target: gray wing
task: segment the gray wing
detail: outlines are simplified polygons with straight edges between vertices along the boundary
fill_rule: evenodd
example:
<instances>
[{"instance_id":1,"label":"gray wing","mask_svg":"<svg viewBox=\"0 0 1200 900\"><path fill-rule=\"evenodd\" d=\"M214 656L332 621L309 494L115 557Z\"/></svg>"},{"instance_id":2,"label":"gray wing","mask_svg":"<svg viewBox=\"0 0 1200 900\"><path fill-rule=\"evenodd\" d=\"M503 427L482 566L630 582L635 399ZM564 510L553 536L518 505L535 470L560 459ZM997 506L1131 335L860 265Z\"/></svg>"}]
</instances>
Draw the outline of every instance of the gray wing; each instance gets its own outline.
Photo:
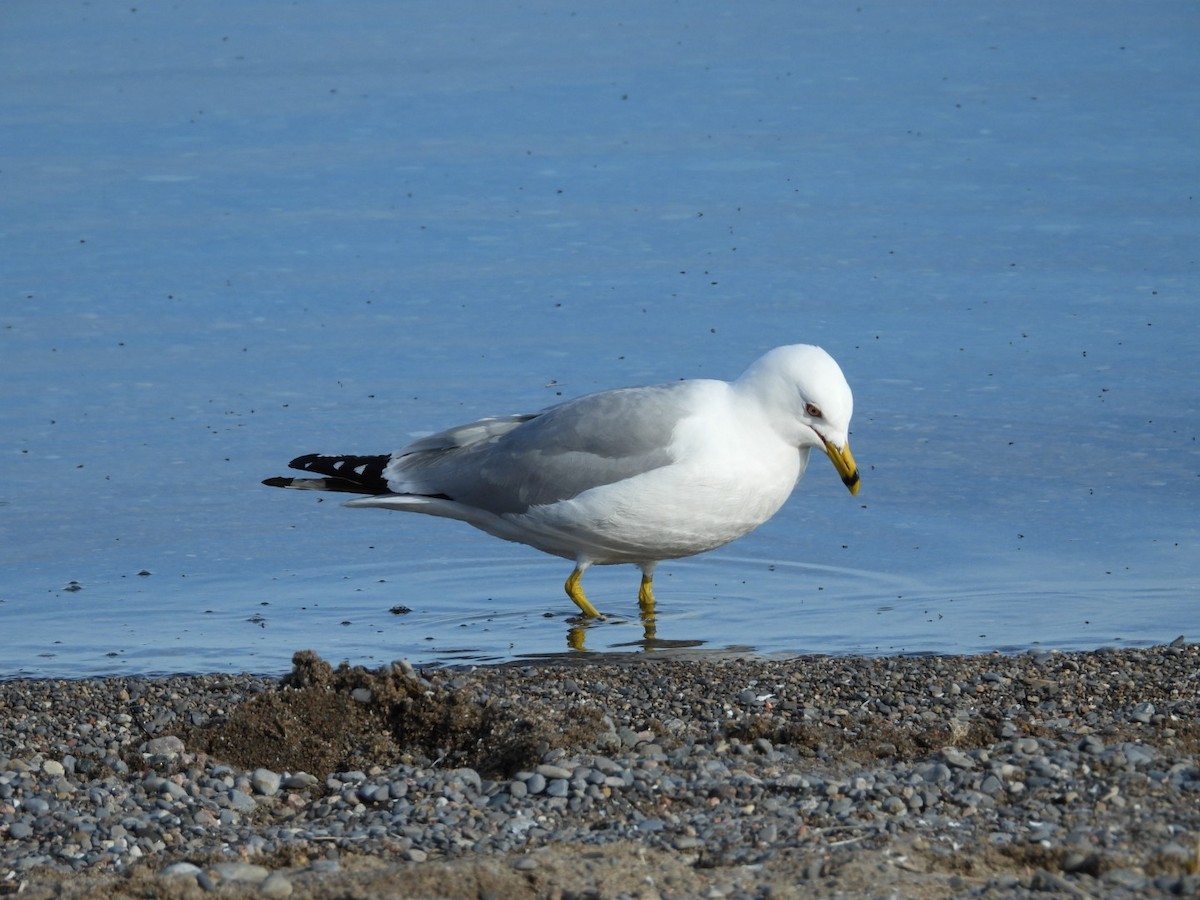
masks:
<instances>
[{"instance_id":1,"label":"gray wing","mask_svg":"<svg viewBox=\"0 0 1200 900\"><path fill-rule=\"evenodd\" d=\"M490 417L470 424L459 426L416 440L398 451L394 456L398 458L403 456L425 452L448 451L494 442L515 428L539 415L535 413L500 417Z\"/></svg>"},{"instance_id":2,"label":"gray wing","mask_svg":"<svg viewBox=\"0 0 1200 900\"><path fill-rule=\"evenodd\" d=\"M674 385L622 389L584 396L528 416L487 419L424 438L398 451L384 473L394 492L443 496L459 503L498 514L522 512L531 507L571 498L591 488L623 480L673 462L668 448L676 425L690 410L687 382Z\"/></svg>"}]
</instances>

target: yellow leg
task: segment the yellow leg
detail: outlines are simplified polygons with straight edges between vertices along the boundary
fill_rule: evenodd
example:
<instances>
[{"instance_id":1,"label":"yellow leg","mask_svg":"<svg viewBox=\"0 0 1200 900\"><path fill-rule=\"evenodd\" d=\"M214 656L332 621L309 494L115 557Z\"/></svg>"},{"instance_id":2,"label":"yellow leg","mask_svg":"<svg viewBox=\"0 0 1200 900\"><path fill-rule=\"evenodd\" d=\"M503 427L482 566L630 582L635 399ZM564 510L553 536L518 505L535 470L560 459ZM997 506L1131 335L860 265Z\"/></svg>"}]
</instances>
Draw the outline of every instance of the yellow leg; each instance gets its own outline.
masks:
<instances>
[{"instance_id":1,"label":"yellow leg","mask_svg":"<svg viewBox=\"0 0 1200 900\"><path fill-rule=\"evenodd\" d=\"M641 581L638 598L641 611L645 614L653 614L655 607L655 599L652 586L652 577L643 573Z\"/></svg>"},{"instance_id":2,"label":"yellow leg","mask_svg":"<svg viewBox=\"0 0 1200 900\"><path fill-rule=\"evenodd\" d=\"M644 631L644 639L647 643L647 649L651 649L648 644L656 639L656 623L655 598L653 594L651 578L643 573L639 594L640 617Z\"/></svg>"},{"instance_id":3,"label":"yellow leg","mask_svg":"<svg viewBox=\"0 0 1200 900\"><path fill-rule=\"evenodd\" d=\"M587 598L580 584L584 569L576 567L565 583L565 591L570 598L579 608L585 618L603 618Z\"/></svg>"}]
</instances>

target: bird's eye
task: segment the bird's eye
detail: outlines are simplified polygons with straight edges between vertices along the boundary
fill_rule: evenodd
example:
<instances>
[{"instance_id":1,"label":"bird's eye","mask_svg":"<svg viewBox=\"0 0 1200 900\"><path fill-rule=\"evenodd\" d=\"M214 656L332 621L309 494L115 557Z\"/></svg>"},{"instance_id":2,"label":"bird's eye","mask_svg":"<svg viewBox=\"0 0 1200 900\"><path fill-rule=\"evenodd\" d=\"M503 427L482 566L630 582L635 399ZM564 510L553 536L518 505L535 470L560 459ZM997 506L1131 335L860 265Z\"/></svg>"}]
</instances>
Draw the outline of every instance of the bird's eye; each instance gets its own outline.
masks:
<instances>
[{"instance_id":1,"label":"bird's eye","mask_svg":"<svg viewBox=\"0 0 1200 900\"><path fill-rule=\"evenodd\" d=\"M805 411L807 415L813 418L822 418L822 410L815 404L810 402L805 404Z\"/></svg>"}]
</instances>

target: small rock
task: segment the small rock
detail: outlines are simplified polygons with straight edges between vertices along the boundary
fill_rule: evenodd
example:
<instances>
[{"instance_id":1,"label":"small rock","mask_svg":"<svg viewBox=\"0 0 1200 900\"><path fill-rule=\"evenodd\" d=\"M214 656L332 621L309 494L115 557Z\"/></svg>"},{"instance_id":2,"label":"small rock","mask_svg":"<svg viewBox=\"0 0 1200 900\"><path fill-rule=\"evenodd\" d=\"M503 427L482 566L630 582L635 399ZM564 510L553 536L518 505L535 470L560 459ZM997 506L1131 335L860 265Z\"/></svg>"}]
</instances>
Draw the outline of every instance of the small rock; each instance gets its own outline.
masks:
<instances>
[{"instance_id":1,"label":"small rock","mask_svg":"<svg viewBox=\"0 0 1200 900\"><path fill-rule=\"evenodd\" d=\"M240 862L222 862L210 867L210 870L220 878L222 882L261 883L272 873L264 866Z\"/></svg>"},{"instance_id":2,"label":"small rock","mask_svg":"<svg viewBox=\"0 0 1200 900\"><path fill-rule=\"evenodd\" d=\"M200 867L188 862L177 862L166 867L159 873L159 877L165 879L169 878L184 877L195 880L202 871Z\"/></svg>"},{"instance_id":3,"label":"small rock","mask_svg":"<svg viewBox=\"0 0 1200 900\"><path fill-rule=\"evenodd\" d=\"M274 898L285 898L291 896L293 892L293 886L287 877L279 872L274 872L263 881L259 889L264 896Z\"/></svg>"},{"instance_id":4,"label":"small rock","mask_svg":"<svg viewBox=\"0 0 1200 900\"><path fill-rule=\"evenodd\" d=\"M239 789L231 789L227 795L229 807L237 812L246 813L253 812L257 807L253 797Z\"/></svg>"},{"instance_id":5,"label":"small rock","mask_svg":"<svg viewBox=\"0 0 1200 900\"><path fill-rule=\"evenodd\" d=\"M1082 737L1075 746L1081 752L1093 755L1098 755L1104 752L1105 745L1102 739L1096 735L1089 734Z\"/></svg>"},{"instance_id":6,"label":"small rock","mask_svg":"<svg viewBox=\"0 0 1200 900\"><path fill-rule=\"evenodd\" d=\"M1037 739L1032 737L1023 737L1014 740L1013 745L1014 752L1028 755L1033 755L1039 752L1040 745Z\"/></svg>"},{"instance_id":7,"label":"small rock","mask_svg":"<svg viewBox=\"0 0 1200 900\"><path fill-rule=\"evenodd\" d=\"M1150 880L1147 876L1129 869L1115 869L1104 873L1101 879L1103 883L1133 891L1142 891L1149 886Z\"/></svg>"},{"instance_id":8,"label":"small rock","mask_svg":"<svg viewBox=\"0 0 1200 900\"><path fill-rule=\"evenodd\" d=\"M957 748L949 747L942 751L942 757L948 765L952 767L965 769L974 768L975 764L974 760Z\"/></svg>"},{"instance_id":9,"label":"small rock","mask_svg":"<svg viewBox=\"0 0 1200 900\"><path fill-rule=\"evenodd\" d=\"M450 774L458 779L466 786L478 794L482 788L482 780L480 775L475 769L467 767L463 767L453 770Z\"/></svg>"},{"instance_id":10,"label":"small rock","mask_svg":"<svg viewBox=\"0 0 1200 900\"><path fill-rule=\"evenodd\" d=\"M1034 891L1052 892L1059 896L1068 897L1079 896L1079 892L1071 882L1059 875L1042 870L1035 872L1030 881L1030 889Z\"/></svg>"},{"instance_id":11,"label":"small rock","mask_svg":"<svg viewBox=\"0 0 1200 900\"><path fill-rule=\"evenodd\" d=\"M265 768L257 768L251 775L251 785L257 793L267 796L274 796L280 789L282 779L279 774Z\"/></svg>"},{"instance_id":12,"label":"small rock","mask_svg":"<svg viewBox=\"0 0 1200 900\"><path fill-rule=\"evenodd\" d=\"M952 776L950 768L944 763L931 763L918 767L917 774L926 782L932 784L940 784L949 781Z\"/></svg>"},{"instance_id":13,"label":"small rock","mask_svg":"<svg viewBox=\"0 0 1200 900\"><path fill-rule=\"evenodd\" d=\"M146 741L141 748L141 752L151 755L174 756L181 754L185 751L185 744L178 736L168 735Z\"/></svg>"},{"instance_id":14,"label":"small rock","mask_svg":"<svg viewBox=\"0 0 1200 900\"><path fill-rule=\"evenodd\" d=\"M1062 860L1062 871L1067 874L1086 874L1094 877L1099 876L1101 860L1100 856L1094 852L1076 851L1070 851Z\"/></svg>"},{"instance_id":15,"label":"small rock","mask_svg":"<svg viewBox=\"0 0 1200 900\"><path fill-rule=\"evenodd\" d=\"M986 794L993 795L1003 792L1004 788L1003 782L994 774L989 774L983 780L980 786L980 790Z\"/></svg>"},{"instance_id":16,"label":"small rock","mask_svg":"<svg viewBox=\"0 0 1200 900\"><path fill-rule=\"evenodd\" d=\"M1155 758L1155 752L1154 748L1138 744L1128 743L1122 744L1122 750L1127 761L1130 765L1137 766L1145 766L1153 762Z\"/></svg>"},{"instance_id":17,"label":"small rock","mask_svg":"<svg viewBox=\"0 0 1200 900\"><path fill-rule=\"evenodd\" d=\"M388 802L391 798L391 784L384 784L380 785L368 783L362 785L355 791L344 796L352 796L364 804L376 804Z\"/></svg>"},{"instance_id":18,"label":"small rock","mask_svg":"<svg viewBox=\"0 0 1200 900\"><path fill-rule=\"evenodd\" d=\"M1156 708L1154 704L1149 702L1144 702L1136 705L1132 711L1131 716L1135 721L1146 724L1150 723L1156 712Z\"/></svg>"},{"instance_id":19,"label":"small rock","mask_svg":"<svg viewBox=\"0 0 1200 900\"><path fill-rule=\"evenodd\" d=\"M291 790L301 790L317 786L321 782L314 776L305 772L299 772L286 775L281 779L281 787Z\"/></svg>"}]
</instances>

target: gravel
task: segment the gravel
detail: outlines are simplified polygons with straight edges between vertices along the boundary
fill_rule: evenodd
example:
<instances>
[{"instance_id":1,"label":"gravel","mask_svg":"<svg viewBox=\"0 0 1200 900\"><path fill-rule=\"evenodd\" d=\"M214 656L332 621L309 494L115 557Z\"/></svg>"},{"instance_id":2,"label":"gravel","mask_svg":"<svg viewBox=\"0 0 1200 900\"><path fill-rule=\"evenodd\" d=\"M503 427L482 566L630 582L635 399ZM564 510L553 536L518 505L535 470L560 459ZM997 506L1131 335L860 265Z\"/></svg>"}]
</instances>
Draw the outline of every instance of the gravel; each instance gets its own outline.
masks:
<instances>
[{"instance_id":1,"label":"gravel","mask_svg":"<svg viewBox=\"0 0 1200 900\"><path fill-rule=\"evenodd\" d=\"M339 896L353 882L359 896L387 896L398 866L404 878L433 877L424 893L531 896L784 896L803 883L805 895L952 897L1041 896L1195 896L1200 894L1200 651L1182 641L1157 648L971 657L635 660L467 669L340 670L329 683L305 685L250 675L0 682L0 895L81 896L99 889L141 895ZM274 765L263 747L337 741L327 732L308 732L303 710L340 692L364 719L344 726L345 766L319 772ZM422 698L442 698L447 721L492 710L511 725L536 725L526 758L454 726L405 743L401 724ZM242 745L230 722L270 700L295 713L267 742ZM484 868L497 887L482 888Z\"/></svg>"}]
</instances>

